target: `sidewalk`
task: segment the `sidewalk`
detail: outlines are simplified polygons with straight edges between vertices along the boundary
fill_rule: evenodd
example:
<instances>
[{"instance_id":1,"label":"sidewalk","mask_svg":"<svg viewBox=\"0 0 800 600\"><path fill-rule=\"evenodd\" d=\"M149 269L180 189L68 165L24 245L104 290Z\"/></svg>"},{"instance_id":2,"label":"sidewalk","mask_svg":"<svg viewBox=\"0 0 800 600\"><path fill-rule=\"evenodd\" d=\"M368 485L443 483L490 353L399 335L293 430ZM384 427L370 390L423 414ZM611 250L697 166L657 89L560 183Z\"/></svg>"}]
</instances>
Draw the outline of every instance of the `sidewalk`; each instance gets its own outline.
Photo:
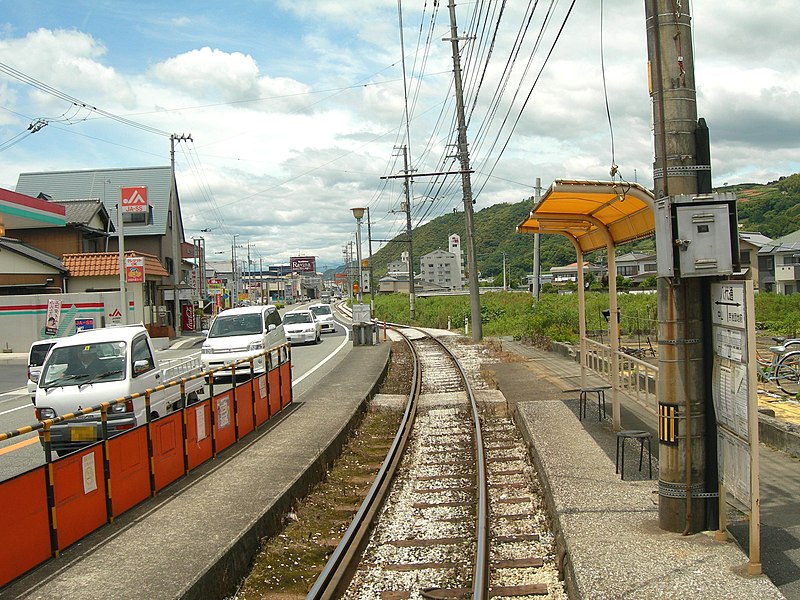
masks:
<instances>
[{"instance_id":1,"label":"sidewalk","mask_svg":"<svg viewBox=\"0 0 800 600\"><path fill-rule=\"evenodd\" d=\"M796 502L800 485L796 459L761 445L762 535L762 564L765 575L754 577L746 575L747 555L739 547L748 548L746 523L732 523L730 529L738 539L724 542L716 542L712 531L686 536L661 530L658 525L658 445L654 419L633 409L635 403L621 394L621 420L624 429L644 429L653 433L653 480L648 479L647 464L638 472L638 446L628 445L624 481L615 472L616 436L610 425L610 399L608 418L598 421L596 400L590 399L586 418L578 420L578 395L563 392L574 387L581 369L571 358L513 342L503 342L503 350L519 355L521 362L508 361L487 365L512 409L519 425L528 440L544 486L551 496L550 506L567 586L575 598L784 598L800 598L800 510ZM591 377L591 385L604 383Z\"/></svg>"}]
</instances>

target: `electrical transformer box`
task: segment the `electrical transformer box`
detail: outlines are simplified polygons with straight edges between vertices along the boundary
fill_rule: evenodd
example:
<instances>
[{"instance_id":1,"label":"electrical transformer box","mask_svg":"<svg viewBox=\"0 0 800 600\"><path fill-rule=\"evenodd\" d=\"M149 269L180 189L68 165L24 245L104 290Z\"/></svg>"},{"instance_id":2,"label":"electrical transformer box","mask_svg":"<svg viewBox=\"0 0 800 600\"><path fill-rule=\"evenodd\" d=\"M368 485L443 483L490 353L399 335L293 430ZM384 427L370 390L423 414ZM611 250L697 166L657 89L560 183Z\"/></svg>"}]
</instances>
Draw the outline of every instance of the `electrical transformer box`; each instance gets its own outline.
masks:
<instances>
[{"instance_id":1,"label":"electrical transformer box","mask_svg":"<svg viewBox=\"0 0 800 600\"><path fill-rule=\"evenodd\" d=\"M739 265L738 232L735 194L723 193L700 196L682 195L663 198L656 201L656 224L657 272L659 277L694 277L731 275Z\"/></svg>"}]
</instances>

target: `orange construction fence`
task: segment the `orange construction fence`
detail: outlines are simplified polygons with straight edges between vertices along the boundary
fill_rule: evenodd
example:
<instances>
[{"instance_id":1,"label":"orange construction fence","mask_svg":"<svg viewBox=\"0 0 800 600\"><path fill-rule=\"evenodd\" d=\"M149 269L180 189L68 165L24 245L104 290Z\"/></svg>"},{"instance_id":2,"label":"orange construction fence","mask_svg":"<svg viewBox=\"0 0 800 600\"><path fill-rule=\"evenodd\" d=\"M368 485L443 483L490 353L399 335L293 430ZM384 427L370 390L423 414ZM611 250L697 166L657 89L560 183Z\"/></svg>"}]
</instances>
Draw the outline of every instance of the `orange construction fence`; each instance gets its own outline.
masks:
<instances>
[{"instance_id":1,"label":"orange construction fence","mask_svg":"<svg viewBox=\"0 0 800 600\"><path fill-rule=\"evenodd\" d=\"M292 402L290 351L288 345L267 353L267 372L218 394L148 423L96 443L0 483L0 528L5 543L0 544L0 588L63 550L157 492L238 441Z\"/></svg>"}]
</instances>

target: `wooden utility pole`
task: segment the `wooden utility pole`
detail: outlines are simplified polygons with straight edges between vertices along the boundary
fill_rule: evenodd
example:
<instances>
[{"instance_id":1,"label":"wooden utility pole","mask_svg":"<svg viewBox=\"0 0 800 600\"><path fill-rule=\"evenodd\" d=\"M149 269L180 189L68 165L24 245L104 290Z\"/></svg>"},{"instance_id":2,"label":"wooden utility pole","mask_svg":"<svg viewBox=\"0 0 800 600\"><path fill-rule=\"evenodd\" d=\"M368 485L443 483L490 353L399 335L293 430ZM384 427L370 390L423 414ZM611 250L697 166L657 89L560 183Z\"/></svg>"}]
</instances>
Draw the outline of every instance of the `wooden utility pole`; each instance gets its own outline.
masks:
<instances>
[{"instance_id":1,"label":"wooden utility pole","mask_svg":"<svg viewBox=\"0 0 800 600\"><path fill-rule=\"evenodd\" d=\"M451 42L454 67L454 79L457 108L458 138L458 156L461 168L465 222L465 239L467 252L468 272L468 280L471 304L472 334L473 341L478 342L482 340L482 327L474 235L473 206L465 114L463 98L463 87L460 61L459 40L457 28L454 0L450 0L448 4L451 30L450 37L444 40Z\"/></svg>"},{"instance_id":2,"label":"wooden utility pole","mask_svg":"<svg viewBox=\"0 0 800 600\"><path fill-rule=\"evenodd\" d=\"M659 371L657 395L660 404L677 408L679 433L676 443L659 442L659 524L662 529L688 534L706 530L706 499L701 496L706 484L706 370L703 345L705 302L709 292L707 277L675 278L659 277L657 290L659 323ZM697 194L697 171L711 168L706 165L698 167L695 137L697 114L689 7L689 0L645 0L649 74L654 122L654 186L656 199L683 194Z\"/></svg>"}]
</instances>

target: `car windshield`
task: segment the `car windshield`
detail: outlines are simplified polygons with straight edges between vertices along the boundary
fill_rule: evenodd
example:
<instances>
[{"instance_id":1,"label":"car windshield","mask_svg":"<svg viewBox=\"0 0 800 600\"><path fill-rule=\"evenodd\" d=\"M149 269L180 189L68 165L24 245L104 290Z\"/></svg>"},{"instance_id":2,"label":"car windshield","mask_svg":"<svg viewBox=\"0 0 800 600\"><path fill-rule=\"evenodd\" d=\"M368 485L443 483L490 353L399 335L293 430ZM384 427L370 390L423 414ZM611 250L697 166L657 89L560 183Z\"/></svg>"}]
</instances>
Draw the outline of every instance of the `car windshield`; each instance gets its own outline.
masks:
<instances>
[{"instance_id":1,"label":"car windshield","mask_svg":"<svg viewBox=\"0 0 800 600\"><path fill-rule=\"evenodd\" d=\"M324 305L326 306L315 306L309 308L316 316L323 316L332 314L330 306Z\"/></svg>"},{"instance_id":2,"label":"car windshield","mask_svg":"<svg viewBox=\"0 0 800 600\"><path fill-rule=\"evenodd\" d=\"M215 320L208 334L208 338L212 338L261 334L263 331L263 323L260 313L251 314L229 315L219 315Z\"/></svg>"},{"instance_id":3,"label":"car windshield","mask_svg":"<svg viewBox=\"0 0 800 600\"><path fill-rule=\"evenodd\" d=\"M284 314L284 324L290 324L313 323L313 318L310 313L290 313L292 312Z\"/></svg>"},{"instance_id":4,"label":"car windshield","mask_svg":"<svg viewBox=\"0 0 800 600\"><path fill-rule=\"evenodd\" d=\"M123 380L125 376L125 367L126 343L122 341L105 342L58 347L53 349L48 356L39 383L40 387L47 388L62 385L77 385L91 382Z\"/></svg>"}]
</instances>

